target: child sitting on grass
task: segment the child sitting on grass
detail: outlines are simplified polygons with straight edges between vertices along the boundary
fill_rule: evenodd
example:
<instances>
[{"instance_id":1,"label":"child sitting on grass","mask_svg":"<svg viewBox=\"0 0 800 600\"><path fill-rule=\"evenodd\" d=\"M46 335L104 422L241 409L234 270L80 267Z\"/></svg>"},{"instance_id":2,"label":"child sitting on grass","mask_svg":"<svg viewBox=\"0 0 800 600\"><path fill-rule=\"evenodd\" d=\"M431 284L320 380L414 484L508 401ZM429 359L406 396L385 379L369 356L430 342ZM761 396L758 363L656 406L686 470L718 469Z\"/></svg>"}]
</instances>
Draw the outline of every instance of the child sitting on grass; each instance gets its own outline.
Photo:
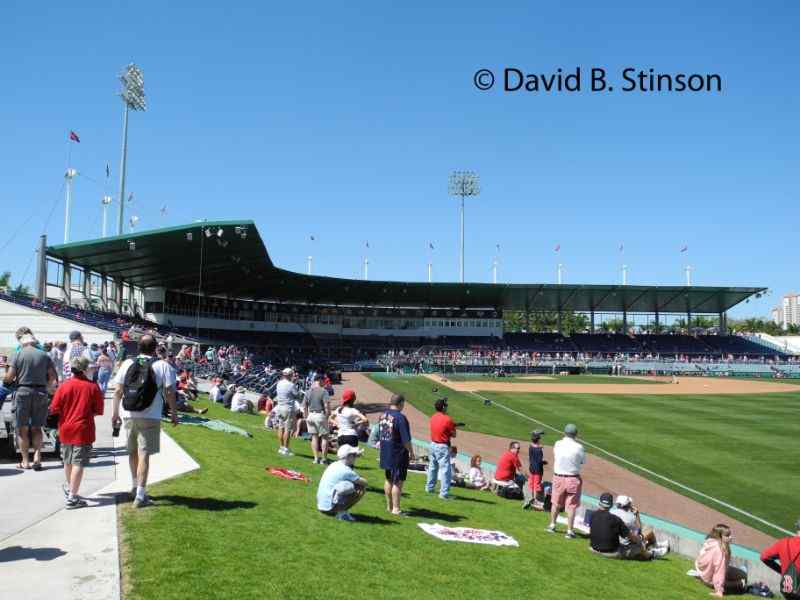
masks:
<instances>
[{"instance_id":1,"label":"child sitting on grass","mask_svg":"<svg viewBox=\"0 0 800 600\"><path fill-rule=\"evenodd\" d=\"M471 459L470 464L470 468L467 479L467 485L472 488L482 490L489 490L490 484L486 478L481 468L482 458L481 456L476 454Z\"/></svg>"}]
</instances>

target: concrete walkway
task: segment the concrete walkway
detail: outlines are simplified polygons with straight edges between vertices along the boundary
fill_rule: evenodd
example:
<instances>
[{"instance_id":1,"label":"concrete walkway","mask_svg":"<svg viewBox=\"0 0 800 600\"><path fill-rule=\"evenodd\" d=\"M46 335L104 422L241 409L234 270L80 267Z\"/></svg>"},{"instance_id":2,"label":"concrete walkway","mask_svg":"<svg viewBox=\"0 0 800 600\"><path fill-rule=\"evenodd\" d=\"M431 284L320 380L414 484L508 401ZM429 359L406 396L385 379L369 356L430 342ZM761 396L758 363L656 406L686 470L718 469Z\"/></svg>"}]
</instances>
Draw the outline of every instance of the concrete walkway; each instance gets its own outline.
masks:
<instances>
[{"instance_id":1,"label":"concrete walkway","mask_svg":"<svg viewBox=\"0 0 800 600\"><path fill-rule=\"evenodd\" d=\"M64 480L60 462L52 457L43 463L45 470L38 472L17 470L12 462L0 463L0 585L3 597L31 600L118 600L120 596L120 578L117 521L117 501L127 501L124 495L132 486L123 437L112 438L110 421L111 400L107 397L104 416L96 419L97 437L92 465L86 471L80 493L90 504L88 508L65 511L61 485ZM161 452L151 460L150 483L154 483L200 468L163 430L161 436ZM154 507L142 510L158 510Z\"/></svg>"}]
</instances>

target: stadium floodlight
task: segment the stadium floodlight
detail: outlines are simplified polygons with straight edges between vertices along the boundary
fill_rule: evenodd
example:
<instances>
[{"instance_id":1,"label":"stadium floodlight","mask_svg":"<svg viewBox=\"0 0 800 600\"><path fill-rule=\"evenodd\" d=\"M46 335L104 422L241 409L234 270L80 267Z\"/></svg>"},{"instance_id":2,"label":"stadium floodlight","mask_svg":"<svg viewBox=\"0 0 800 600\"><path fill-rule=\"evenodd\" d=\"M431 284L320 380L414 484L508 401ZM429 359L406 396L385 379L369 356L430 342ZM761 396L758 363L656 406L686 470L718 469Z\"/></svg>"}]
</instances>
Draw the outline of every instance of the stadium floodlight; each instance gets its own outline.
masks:
<instances>
[{"instance_id":1,"label":"stadium floodlight","mask_svg":"<svg viewBox=\"0 0 800 600\"><path fill-rule=\"evenodd\" d=\"M123 234L125 188L127 153L128 114L130 110L139 111L145 111L146 109L143 75L141 69L131 62L120 76L122 87L120 94L124 104L123 136L120 175L120 186L117 231L118 235Z\"/></svg>"},{"instance_id":2,"label":"stadium floodlight","mask_svg":"<svg viewBox=\"0 0 800 600\"><path fill-rule=\"evenodd\" d=\"M479 177L476 173L469 171L455 171L451 173L449 180L449 194L452 196L458 196L461 198L460 207L460 280L463 284L465 280L465 240L464 223L465 197L470 196L478 196L480 193L480 186Z\"/></svg>"}]
</instances>

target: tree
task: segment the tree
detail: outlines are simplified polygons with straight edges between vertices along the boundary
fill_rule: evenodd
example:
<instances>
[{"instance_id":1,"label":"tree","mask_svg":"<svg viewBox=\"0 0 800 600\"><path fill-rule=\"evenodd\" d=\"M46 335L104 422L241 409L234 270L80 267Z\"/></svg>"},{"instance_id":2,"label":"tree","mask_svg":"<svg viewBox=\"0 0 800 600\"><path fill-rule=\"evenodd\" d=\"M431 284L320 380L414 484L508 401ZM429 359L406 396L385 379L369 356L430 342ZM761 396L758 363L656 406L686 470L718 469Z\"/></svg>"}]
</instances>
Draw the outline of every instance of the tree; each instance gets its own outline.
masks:
<instances>
[{"instance_id":1,"label":"tree","mask_svg":"<svg viewBox=\"0 0 800 600\"><path fill-rule=\"evenodd\" d=\"M0 276L0 290L6 290L10 287L11 279L11 272L5 270Z\"/></svg>"},{"instance_id":2,"label":"tree","mask_svg":"<svg viewBox=\"0 0 800 600\"><path fill-rule=\"evenodd\" d=\"M21 283L14 287L13 292L16 295L22 295L31 296L29 287Z\"/></svg>"}]
</instances>

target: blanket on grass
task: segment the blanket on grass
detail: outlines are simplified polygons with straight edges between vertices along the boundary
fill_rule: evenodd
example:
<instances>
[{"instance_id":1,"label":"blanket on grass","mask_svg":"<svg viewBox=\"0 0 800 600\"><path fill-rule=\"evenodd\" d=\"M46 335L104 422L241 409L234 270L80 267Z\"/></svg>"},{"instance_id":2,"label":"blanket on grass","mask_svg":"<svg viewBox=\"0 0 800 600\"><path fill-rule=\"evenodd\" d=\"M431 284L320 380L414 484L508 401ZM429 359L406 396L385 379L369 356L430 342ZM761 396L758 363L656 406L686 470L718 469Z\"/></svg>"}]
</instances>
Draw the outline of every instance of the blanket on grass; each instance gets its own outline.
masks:
<instances>
[{"instance_id":1,"label":"blanket on grass","mask_svg":"<svg viewBox=\"0 0 800 600\"><path fill-rule=\"evenodd\" d=\"M237 434L249 438L253 438L252 434L238 427L223 421L208 419L194 415L180 413L178 419L179 424L202 426L215 431ZM164 422L170 422L166 418Z\"/></svg>"},{"instance_id":2,"label":"blanket on grass","mask_svg":"<svg viewBox=\"0 0 800 600\"><path fill-rule=\"evenodd\" d=\"M305 475L299 472L279 467L266 467L266 471L272 475L289 480L302 481L306 483L310 483L310 479Z\"/></svg>"},{"instance_id":3,"label":"blanket on grass","mask_svg":"<svg viewBox=\"0 0 800 600\"><path fill-rule=\"evenodd\" d=\"M427 533L444 541L452 541L499 546L509 546L518 547L519 545L515 539L500 531L494 531L461 527L446 527L439 524L419 523L419 527Z\"/></svg>"}]
</instances>

